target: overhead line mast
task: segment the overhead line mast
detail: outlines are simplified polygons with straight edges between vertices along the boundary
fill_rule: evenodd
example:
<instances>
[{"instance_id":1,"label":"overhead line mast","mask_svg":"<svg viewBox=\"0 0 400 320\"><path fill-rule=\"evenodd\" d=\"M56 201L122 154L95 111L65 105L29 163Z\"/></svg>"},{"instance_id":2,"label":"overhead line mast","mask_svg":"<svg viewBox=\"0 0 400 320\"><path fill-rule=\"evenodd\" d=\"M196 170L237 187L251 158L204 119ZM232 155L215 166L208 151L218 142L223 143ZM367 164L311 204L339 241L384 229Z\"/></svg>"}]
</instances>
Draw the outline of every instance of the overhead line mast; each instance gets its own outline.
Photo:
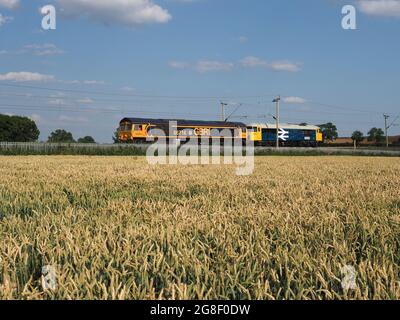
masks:
<instances>
[{"instance_id":1,"label":"overhead line mast","mask_svg":"<svg viewBox=\"0 0 400 320\"><path fill-rule=\"evenodd\" d=\"M276 148L279 149L279 135L280 117L280 105L281 97L279 96L272 101L275 103L276 103Z\"/></svg>"},{"instance_id":2,"label":"overhead line mast","mask_svg":"<svg viewBox=\"0 0 400 320\"><path fill-rule=\"evenodd\" d=\"M385 122L385 129L386 143L386 147L389 148L389 142L388 131L390 127L387 122L390 117L390 116L386 114L382 115L384 116Z\"/></svg>"},{"instance_id":3,"label":"overhead line mast","mask_svg":"<svg viewBox=\"0 0 400 320\"><path fill-rule=\"evenodd\" d=\"M226 122L225 113L225 107L229 105L228 104L221 101L221 120L222 122Z\"/></svg>"}]
</instances>

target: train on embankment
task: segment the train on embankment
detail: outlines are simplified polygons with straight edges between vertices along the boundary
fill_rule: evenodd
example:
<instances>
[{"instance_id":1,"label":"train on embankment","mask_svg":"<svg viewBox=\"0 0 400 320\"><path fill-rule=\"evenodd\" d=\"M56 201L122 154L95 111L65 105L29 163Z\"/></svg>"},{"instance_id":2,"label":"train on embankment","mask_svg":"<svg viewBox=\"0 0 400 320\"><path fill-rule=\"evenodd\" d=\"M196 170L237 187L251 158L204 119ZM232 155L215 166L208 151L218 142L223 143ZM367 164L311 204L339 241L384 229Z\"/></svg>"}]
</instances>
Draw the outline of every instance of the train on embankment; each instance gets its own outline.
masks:
<instances>
[{"instance_id":1,"label":"train on embankment","mask_svg":"<svg viewBox=\"0 0 400 320\"><path fill-rule=\"evenodd\" d=\"M121 143L130 143L143 144L156 139L173 139L185 142L191 139L196 138L203 143L208 140L210 144L215 139L225 140L230 139L245 142L250 139L257 146L272 146L276 145L278 135L280 145L286 147L316 147L323 143L324 139L322 131L318 126L306 125L280 124L278 131L276 124L266 124L256 123L246 124L239 122L207 121L187 120L157 119L130 118L125 118L120 121L118 132L118 138Z\"/></svg>"}]
</instances>

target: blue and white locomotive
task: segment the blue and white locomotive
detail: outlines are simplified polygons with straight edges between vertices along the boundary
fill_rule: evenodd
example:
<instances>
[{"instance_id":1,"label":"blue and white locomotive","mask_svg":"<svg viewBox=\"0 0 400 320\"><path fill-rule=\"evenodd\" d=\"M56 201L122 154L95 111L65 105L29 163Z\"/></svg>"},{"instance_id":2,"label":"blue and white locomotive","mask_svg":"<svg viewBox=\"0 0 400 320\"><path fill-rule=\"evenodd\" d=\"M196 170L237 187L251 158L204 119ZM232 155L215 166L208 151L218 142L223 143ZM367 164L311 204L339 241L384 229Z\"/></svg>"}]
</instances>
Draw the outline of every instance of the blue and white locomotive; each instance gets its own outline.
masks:
<instances>
[{"instance_id":1,"label":"blue and white locomotive","mask_svg":"<svg viewBox=\"0 0 400 320\"><path fill-rule=\"evenodd\" d=\"M246 127L250 131L254 131L249 136L250 139L254 141L255 145L262 146L272 146L276 145L277 137L277 133L279 138L279 142L281 146L286 146L291 147L295 146L300 147L315 147L324 142L323 135L321 130L318 126L308 125L280 124L278 133L276 124L251 124Z\"/></svg>"}]
</instances>

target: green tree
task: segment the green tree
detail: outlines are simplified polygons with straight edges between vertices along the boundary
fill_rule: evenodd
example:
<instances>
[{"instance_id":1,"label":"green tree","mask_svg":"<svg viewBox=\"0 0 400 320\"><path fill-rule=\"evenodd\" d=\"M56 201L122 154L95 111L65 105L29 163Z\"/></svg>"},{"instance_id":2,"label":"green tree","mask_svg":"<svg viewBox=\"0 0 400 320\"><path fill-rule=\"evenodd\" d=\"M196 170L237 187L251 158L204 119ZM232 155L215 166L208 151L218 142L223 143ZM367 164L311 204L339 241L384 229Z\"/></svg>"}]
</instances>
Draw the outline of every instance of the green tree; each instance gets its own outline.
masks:
<instances>
[{"instance_id":1,"label":"green tree","mask_svg":"<svg viewBox=\"0 0 400 320\"><path fill-rule=\"evenodd\" d=\"M52 132L48 139L48 142L55 143L74 143L75 141L73 137L72 133L66 131L62 129L57 129L56 131Z\"/></svg>"},{"instance_id":2,"label":"green tree","mask_svg":"<svg viewBox=\"0 0 400 320\"><path fill-rule=\"evenodd\" d=\"M35 122L27 117L14 116L0 115L0 141L13 142L33 142L38 140L40 133Z\"/></svg>"},{"instance_id":3,"label":"green tree","mask_svg":"<svg viewBox=\"0 0 400 320\"><path fill-rule=\"evenodd\" d=\"M368 133L368 141L373 142L377 143L375 144L380 144L385 140L384 131L380 128L373 127Z\"/></svg>"},{"instance_id":4,"label":"green tree","mask_svg":"<svg viewBox=\"0 0 400 320\"><path fill-rule=\"evenodd\" d=\"M92 144L96 143L95 139L92 137L90 136L86 136L82 138L79 138L77 142L80 143Z\"/></svg>"},{"instance_id":5,"label":"green tree","mask_svg":"<svg viewBox=\"0 0 400 320\"><path fill-rule=\"evenodd\" d=\"M325 140L329 141L333 141L337 139L338 137L338 131L336 125L332 124L334 123L329 122L329 123L319 125L324 136Z\"/></svg>"},{"instance_id":6,"label":"green tree","mask_svg":"<svg viewBox=\"0 0 400 320\"><path fill-rule=\"evenodd\" d=\"M354 131L351 137L353 141L355 141L357 145L360 143L364 140L364 134L360 131L356 130L358 131Z\"/></svg>"}]
</instances>

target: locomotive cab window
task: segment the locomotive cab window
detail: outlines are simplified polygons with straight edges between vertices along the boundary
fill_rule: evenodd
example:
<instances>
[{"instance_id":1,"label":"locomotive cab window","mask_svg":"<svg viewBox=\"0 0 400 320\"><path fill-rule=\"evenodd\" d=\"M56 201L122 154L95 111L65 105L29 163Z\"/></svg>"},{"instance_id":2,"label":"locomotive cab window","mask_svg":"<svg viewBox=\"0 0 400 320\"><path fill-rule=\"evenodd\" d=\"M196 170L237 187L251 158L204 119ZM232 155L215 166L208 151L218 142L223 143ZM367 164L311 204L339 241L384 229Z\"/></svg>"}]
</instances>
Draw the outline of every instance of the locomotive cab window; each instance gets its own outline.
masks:
<instances>
[{"instance_id":1,"label":"locomotive cab window","mask_svg":"<svg viewBox=\"0 0 400 320\"><path fill-rule=\"evenodd\" d=\"M132 125L128 123L122 123L120 126L120 131L130 131L132 127Z\"/></svg>"},{"instance_id":2,"label":"locomotive cab window","mask_svg":"<svg viewBox=\"0 0 400 320\"><path fill-rule=\"evenodd\" d=\"M254 133L262 131L260 130L262 129L255 127L250 127L246 128L250 131L253 131Z\"/></svg>"}]
</instances>

